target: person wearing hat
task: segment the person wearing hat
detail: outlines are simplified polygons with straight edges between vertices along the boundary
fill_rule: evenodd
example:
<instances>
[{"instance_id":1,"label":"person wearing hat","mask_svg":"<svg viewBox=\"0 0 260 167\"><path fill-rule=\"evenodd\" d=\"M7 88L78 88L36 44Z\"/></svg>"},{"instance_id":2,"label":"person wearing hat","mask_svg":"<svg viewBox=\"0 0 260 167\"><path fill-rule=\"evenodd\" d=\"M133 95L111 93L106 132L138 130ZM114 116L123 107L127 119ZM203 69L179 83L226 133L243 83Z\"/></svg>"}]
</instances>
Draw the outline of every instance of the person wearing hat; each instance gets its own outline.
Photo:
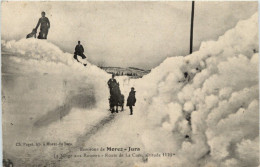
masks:
<instances>
[{"instance_id":1,"label":"person wearing hat","mask_svg":"<svg viewBox=\"0 0 260 167\"><path fill-rule=\"evenodd\" d=\"M36 32L38 28L40 25L40 32L38 36L38 39L47 39L48 31L50 27L50 23L48 18L46 16L45 18L45 14L44 10L41 14L42 16L39 20L35 28L35 30Z\"/></svg>"},{"instance_id":2,"label":"person wearing hat","mask_svg":"<svg viewBox=\"0 0 260 167\"><path fill-rule=\"evenodd\" d=\"M129 95L127 99L127 106L129 106L130 111L130 115L133 115L133 106L135 106L136 100L135 96L136 90L135 92L134 87L132 87L130 93L129 91Z\"/></svg>"},{"instance_id":3,"label":"person wearing hat","mask_svg":"<svg viewBox=\"0 0 260 167\"><path fill-rule=\"evenodd\" d=\"M74 60L75 58L79 63L79 61L77 57L77 56L81 56L83 60L84 59L87 57L83 54L84 52L84 48L83 47L80 43L80 41L78 41L78 43L75 48L74 56Z\"/></svg>"}]
</instances>

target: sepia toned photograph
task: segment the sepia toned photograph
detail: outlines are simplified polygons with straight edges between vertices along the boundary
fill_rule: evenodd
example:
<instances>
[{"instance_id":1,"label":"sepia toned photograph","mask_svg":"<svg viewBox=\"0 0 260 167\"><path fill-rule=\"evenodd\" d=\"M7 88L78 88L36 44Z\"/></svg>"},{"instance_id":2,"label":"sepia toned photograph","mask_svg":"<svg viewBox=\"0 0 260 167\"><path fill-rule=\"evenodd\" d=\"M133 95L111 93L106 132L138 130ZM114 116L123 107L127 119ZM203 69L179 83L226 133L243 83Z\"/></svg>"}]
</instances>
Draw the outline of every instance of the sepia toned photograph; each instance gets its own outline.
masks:
<instances>
[{"instance_id":1,"label":"sepia toned photograph","mask_svg":"<svg viewBox=\"0 0 260 167\"><path fill-rule=\"evenodd\" d=\"M1 1L1 90L2 112L2 167L9 167L259 167L259 64L258 60L259 44L258 1L111 1Z\"/></svg>"}]
</instances>

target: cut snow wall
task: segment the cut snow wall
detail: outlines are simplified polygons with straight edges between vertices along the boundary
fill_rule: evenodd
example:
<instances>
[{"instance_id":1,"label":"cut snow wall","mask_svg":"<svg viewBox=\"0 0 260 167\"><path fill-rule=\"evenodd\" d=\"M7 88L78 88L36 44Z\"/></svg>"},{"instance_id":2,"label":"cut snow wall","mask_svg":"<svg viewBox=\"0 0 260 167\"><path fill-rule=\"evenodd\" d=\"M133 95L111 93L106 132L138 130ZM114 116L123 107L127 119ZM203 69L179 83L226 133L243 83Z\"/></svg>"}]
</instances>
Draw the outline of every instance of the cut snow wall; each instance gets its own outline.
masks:
<instances>
[{"instance_id":1,"label":"cut snow wall","mask_svg":"<svg viewBox=\"0 0 260 167\"><path fill-rule=\"evenodd\" d=\"M144 166L163 166L162 164L178 167L189 166L217 166L221 167L240 166L258 166L259 162L258 156L259 150L258 129L259 125L258 102L259 97L258 88L258 15L254 14L250 19L241 21L232 29L228 31L216 41L210 41L202 43L200 49L192 54L184 57L171 57L167 59L142 79L137 81L134 86L136 87L140 99L138 105L146 105L145 111L145 115L152 125L143 136L143 140L147 152L170 150L176 154L173 158L169 159L157 158L150 158ZM152 145L145 144L149 141ZM253 150L251 154L249 150Z\"/></svg>"}]
</instances>

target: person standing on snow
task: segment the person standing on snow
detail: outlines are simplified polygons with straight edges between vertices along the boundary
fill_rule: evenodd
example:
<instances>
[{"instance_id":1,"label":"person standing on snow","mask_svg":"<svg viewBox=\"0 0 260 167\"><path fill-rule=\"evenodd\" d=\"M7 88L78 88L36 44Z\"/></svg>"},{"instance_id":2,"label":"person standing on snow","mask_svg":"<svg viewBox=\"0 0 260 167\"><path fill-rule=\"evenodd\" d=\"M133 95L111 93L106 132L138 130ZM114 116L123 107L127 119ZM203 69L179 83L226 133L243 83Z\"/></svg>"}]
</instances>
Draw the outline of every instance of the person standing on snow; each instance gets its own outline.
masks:
<instances>
[{"instance_id":1,"label":"person standing on snow","mask_svg":"<svg viewBox=\"0 0 260 167\"><path fill-rule=\"evenodd\" d=\"M133 115L133 106L135 106L136 100L135 96L136 90L135 92L133 87L132 86L130 93L129 91L129 95L127 99L127 106L129 106L130 111L130 115Z\"/></svg>"},{"instance_id":2,"label":"person standing on snow","mask_svg":"<svg viewBox=\"0 0 260 167\"><path fill-rule=\"evenodd\" d=\"M78 41L78 45L76 45L74 55L74 59L76 59L79 63L78 57L77 59L77 55L81 56L83 60L84 59L87 57L82 53L84 53L84 49L82 45L81 46L80 41Z\"/></svg>"},{"instance_id":3,"label":"person standing on snow","mask_svg":"<svg viewBox=\"0 0 260 167\"><path fill-rule=\"evenodd\" d=\"M40 31L38 37L36 38L41 39L47 39L48 31L50 27L50 23L48 18L46 16L45 18L45 14L44 10L41 14L42 16L39 20L36 26L35 30L37 31L37 30L39 26L40 25L41 25L40 27Z\"/></svg>"}]
</instances>

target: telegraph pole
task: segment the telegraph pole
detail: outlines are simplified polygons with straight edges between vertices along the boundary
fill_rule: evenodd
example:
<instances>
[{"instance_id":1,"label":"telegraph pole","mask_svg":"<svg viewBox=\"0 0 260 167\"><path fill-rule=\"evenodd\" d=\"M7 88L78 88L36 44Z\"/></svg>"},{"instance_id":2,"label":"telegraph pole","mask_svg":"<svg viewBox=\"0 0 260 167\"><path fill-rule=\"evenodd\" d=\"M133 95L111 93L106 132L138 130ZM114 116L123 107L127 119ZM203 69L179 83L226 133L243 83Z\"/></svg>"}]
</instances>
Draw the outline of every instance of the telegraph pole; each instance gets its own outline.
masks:
<instances>
[{"instance_id":1,"label":"telegraph pole","mask_svg":"<svg viewBox=\"0 0 260 167\"><path fill-rule=\"evenodd\" d=\"M191 17L191 21L190 36L190 54L192 54L193 48L193 29L194 15L194 11L195 1L192 1L192 6Z\"/></svg>"}]
</instances>

